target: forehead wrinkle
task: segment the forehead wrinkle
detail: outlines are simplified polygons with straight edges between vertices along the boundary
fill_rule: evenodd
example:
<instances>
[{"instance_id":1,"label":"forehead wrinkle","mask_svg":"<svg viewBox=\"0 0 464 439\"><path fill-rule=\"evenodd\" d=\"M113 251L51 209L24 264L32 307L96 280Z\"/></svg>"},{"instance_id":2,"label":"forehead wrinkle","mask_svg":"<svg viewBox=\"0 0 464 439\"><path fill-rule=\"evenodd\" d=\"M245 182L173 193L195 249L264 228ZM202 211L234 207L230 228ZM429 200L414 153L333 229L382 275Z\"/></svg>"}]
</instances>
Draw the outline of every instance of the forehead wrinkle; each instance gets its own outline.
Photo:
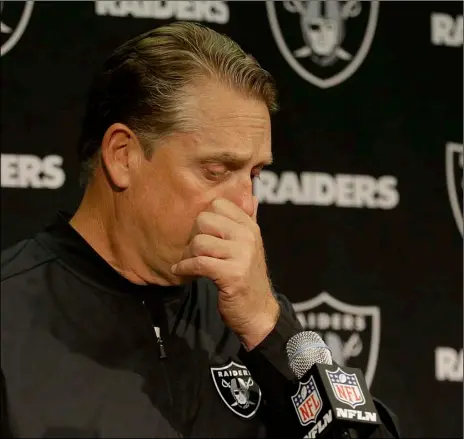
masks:
<instances>
[{"instance_id":1,"label":"forehead wrinkle","mask_svg":"<svg viewBox=\"0 0 464 439\"><path fill-rule=\"evenodd\" d=\"M209 121L193 134L198 142L202 138L212 143L227 143L232 146L241 146L244 142L253 144L261 144L269 140L270 135L270 131L263 122L262 118L251 118L247 115L239 118L228 117L220 118L216 118ZM239 119L247 123L238 123Z\"/></svg>"},{"instance_id":2,"label":"forehead wrinkle","mask_svg":"<svg viewBox=\"0 0 464 439\"><path fill-rule=\"evenodd\" d=\"M187 97L184 103L184 111L188 112L190 117L196 118L199 126L204 127L213 124L233 125L243 119L252 122L250 126L262 127L269 123L269 112L265 103L261 101L247 96L238 90L229 87L219 82L214 81L197 81L186 87Z\"/></svg>"},{"instance_id":3,"label":"forehead wrinkle","mask_svg":"<svg viewBox=\"0 0 464 439\"><path fill-rule=\"evenodd\" d=\"M265 103L248 98L233 90L229 90L210 84L194 87L190 92L188 102L184 109L194 121L195 130L188 131L196 147L201 148L202 153L222 151L238 152L242 157L245 153L252 159L257 156L258 161L265 163L270 157L270 116Z\"/></svg>"}]
</instances>

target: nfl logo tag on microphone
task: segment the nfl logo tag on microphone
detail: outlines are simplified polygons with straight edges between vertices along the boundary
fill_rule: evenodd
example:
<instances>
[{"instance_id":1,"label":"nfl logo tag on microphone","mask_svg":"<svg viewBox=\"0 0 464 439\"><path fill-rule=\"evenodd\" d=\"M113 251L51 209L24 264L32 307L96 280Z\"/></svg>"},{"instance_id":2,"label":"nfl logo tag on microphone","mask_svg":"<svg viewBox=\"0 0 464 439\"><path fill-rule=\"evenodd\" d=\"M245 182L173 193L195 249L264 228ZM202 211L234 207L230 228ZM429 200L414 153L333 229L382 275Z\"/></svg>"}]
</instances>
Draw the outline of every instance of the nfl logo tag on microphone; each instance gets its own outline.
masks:
<instances>
[{"instance_id":1,"label":"nfl logo tag on microphone","mask_svg":"<svg viewBox=\"0 0 464 439\"><path fill-rule=\"evenodd\" d=\"M356 374L346 373L339 368L333 372L326 370L333 393L337 400L343 403L347 404L353 408L364 405L366 402L364 395L357 378Z\"/></svg>"},{"instance_id":2,"label":"nfl logo tag on microphone","mask_svg":"<svg viewBox=\"0 0 464 439\"><path fill-rule=\"evenodd\" d=\"M305 426L313 422L315 423L322 408L322 401L313 377L311 375L307 382L300 382L298 390L296 394L292 396L292 402L298 415L300 423Z\"/></svg>"}]
</instances>

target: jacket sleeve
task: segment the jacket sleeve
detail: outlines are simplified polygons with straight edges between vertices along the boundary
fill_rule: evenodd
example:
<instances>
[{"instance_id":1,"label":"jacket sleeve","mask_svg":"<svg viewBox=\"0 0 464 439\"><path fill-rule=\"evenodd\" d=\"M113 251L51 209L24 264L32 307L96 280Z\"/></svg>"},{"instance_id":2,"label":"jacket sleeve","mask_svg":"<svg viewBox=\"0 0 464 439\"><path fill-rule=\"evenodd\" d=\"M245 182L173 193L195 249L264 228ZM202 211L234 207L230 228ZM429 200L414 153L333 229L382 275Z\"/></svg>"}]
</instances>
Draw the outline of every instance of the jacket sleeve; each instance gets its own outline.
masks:
<instances>
[{"instance_id":1,"label":"jacket sleeve","mask_svg":"<svg viewBox=\"0 0 464 439\"><path fill-rule=\"evenodd\" d=\"M279 421L279 414L288 410L288 388L296 379L287 361L286 348L287 341L294 335L303 330L288 299L284 295L276 294L281 308L280 315L276 325L269 335L253 350L248 352L242 347L239 353L239 358L248 369L260 387L263 397L263 420L266 426L267 437L286 437L285 425ZM391 411L386 408L381 402L375 399L376 407L383 424L375 430L370 438L399 438L397 421Z\"/></svg>"}]
</instances>

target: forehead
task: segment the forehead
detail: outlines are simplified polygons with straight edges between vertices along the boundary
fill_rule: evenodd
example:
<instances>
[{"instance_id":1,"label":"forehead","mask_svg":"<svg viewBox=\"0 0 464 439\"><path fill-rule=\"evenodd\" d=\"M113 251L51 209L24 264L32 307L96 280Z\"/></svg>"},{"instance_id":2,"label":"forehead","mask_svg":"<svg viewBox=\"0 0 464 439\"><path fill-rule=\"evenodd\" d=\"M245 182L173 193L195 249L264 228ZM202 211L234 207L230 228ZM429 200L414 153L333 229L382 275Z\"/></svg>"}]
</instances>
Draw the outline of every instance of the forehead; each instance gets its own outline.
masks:
<instances>
[{"instance_id":1,"label":"forehead","mask_svg":"<svg viewBox=\"0 0 464 439\"><path fill-rule=\"evenodd\" d=\"M271 128L269 112L265 103L248 97L232 89L212 83L207 83L192 90L192 100L187 107L195 120L196 129L195 134L199 141L198 145L203 149L211 148L215 150L222 149L241 151L262 155L269 155L271 147Z\"/></svg>"},{"instance_id":2,"label":"forehead","mask_svg":"<svg viewBox=\"0 0 464 439\"><path fill-rule=\"evenodd\" d=\"M264 117L250 113L246 114L236 111L222 117L215 117L202 124L199 131L208 142L219 146L226 144L230 147L260 147L264 148L270 145L271 132L269 121Z\"/></svg>"}]
</instances>

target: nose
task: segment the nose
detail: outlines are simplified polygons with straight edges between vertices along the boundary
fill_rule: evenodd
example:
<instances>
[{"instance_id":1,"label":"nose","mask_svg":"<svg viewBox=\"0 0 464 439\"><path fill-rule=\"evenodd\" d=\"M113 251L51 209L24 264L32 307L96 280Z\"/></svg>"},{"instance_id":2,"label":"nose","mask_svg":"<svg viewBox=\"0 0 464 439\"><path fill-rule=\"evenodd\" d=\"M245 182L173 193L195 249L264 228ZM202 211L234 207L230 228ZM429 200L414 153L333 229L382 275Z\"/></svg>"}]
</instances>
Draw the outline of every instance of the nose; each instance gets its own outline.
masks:
<instances>
[{"instance_id":1,"label":"nose","mask_svg":"<svg viewBox=\"0 0 464 439\"><path fill-rule=\"evenodd\" d=\"M244 211L247 215L251 217L254 212L253 191L253 187L251 179L248 179L246 183L242 182L233 184L226 192L223 196L228 199L234 203Z\"/></svg>"},{"instance_id":2,"label":"nose","mask_svg":"<svg viewBox=\"0 0 464 439\"><path fill-rule=\"evenodd\" d=\"M253 194L251 189L249 192L245 194L241 197L239 206L247 215L251 217L254 213L254 209Z\"/></svg>"}]
</instances>

